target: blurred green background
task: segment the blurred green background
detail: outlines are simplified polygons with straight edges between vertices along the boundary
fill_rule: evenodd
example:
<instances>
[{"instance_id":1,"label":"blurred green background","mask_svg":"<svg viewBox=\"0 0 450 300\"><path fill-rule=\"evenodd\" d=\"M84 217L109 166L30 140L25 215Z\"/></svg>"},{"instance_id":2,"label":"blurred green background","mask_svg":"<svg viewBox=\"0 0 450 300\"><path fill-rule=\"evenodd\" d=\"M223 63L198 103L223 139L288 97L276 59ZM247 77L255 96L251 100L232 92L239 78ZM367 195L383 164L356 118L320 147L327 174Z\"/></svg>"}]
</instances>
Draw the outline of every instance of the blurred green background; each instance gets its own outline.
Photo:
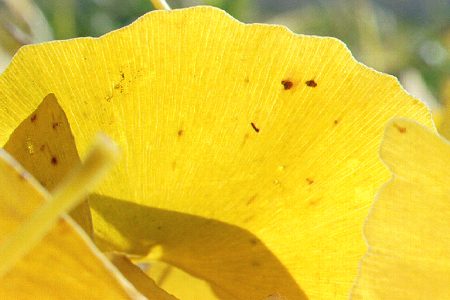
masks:
<instances>
[{"instance_id":1,"label":"blurred green background","mask_svg":"<svg viewBox=\"0 0 450 300\"><path fill-rule=\"evenodd\" d=\"M273 23L286 25L293 31L298 33L337 37L346 43L358 60L378 70L397 76L408 91L434 108L444 99L444 86L449 85L450 71L450 0L227 0L196 1L192 0L167 1L173 9L201 5L211 5L222 8L236 18L244 22ZM64 39L83 36L99 36L111 30L122 27L153 8L149 0L35 0L0 0L0 72L5 68L16 51L21 45L56 39Z\"/></svg>"}]
</instances>

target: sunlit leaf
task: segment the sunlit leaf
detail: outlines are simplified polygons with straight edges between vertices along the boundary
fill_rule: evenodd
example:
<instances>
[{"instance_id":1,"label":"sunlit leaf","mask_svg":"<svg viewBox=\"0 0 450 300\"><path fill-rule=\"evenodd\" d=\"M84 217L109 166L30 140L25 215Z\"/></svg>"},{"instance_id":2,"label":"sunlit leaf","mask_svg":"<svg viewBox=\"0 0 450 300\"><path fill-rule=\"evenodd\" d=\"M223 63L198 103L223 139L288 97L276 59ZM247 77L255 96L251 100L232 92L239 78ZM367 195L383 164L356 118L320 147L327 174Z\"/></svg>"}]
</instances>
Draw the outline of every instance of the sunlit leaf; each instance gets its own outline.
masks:
<instances>
[{"instance_id":1,"label":"sunlit leaf","mask_svg":"<svg viewBox=\"0 0 450 300\"><path fill-rule=\"evenodd\" d=\"M79 226L67 217L62 217L52 231L14 267L0 279L0 299L7 299L142 299L142 297L134 288L102 255L95 247ZM13 235L20 224L28 220L31 215L50 196L44 196L47 192L19 165L4 151L0 149L0 182L2 187L0 194L0 245Z\"/></svg>"},{"instance_id":2,"label":"sunlit leaf","mask_svg":"<svg viewBox=\"0 0 450 300\"><path fill-rule=\"evenodd\" d=\"M14 131L3 148L9 153L47 189L52 190L68 173L71 170L79 165L80 161L72 134L66 117L64 112L58 104L56 98L53 94L49 94L44 99L37 109L20 124ZM85 201L70 214L82 227L89 235L92 235L92 225L89 204Z\"/></svg>"},{"instance_id":3,"label":"sunlit leaf","mask_svg":"<svg viewBox=\"0 0 450 300\"><path fill-rule=\"evenodd\" d=\"M410 120L396 119L388 125L381 151L382 158L393 173L393 179L383 187L372 209L364 231L369 245L369 251L362 261L361 272L353 294L353 299L450 299L450 293L450 214L450 144L430 130Z\"/></svg>"},{"instance_id":4,"label":"sunlit leaf","mask_svg":"<svg viewBox=\"0 0 450 300\"><path fill-rule=\"evenodd\" d=\"M394 79L371 70L356 62L342 43L334 39L295 35L280 26L242 25L218 9L197 7L191 9L149 13L130 26L98 39L80 39L64 42L56 42L23 48L0 79L0 142L5 142L17 124L33 111L45 94L55 93L68 118L79 150L84 153L89 140L97 131L103 131L119 143L124 153L122 163L91 199L94 227L99 243L106 249L146 256L156 244L162 248L162 260L209 282L215 287L237 299L263 299L273 295L292 299L311 298L345 298L356 275L358 262L366 249L360 230L376 191L390 176L378 158L378 149L384 125L392 116L405 116L431 126L430 116L425 106L405 93Z\"/></svg>"},{"instance_id":5,"label":"sunlit leaf","mask_svg":"<svg viewBox=\"0 0 450 300\"><path fill-rule=\"evenodd\" d=\"M211 280L211 288L223 299L239 298L232 294L236 293L232 286L227 286L223 283L246 284L239 287L239 293L246 295L262 295L260 299L280 289L284 295L294 295L298 299L305 297L293 278L280 261L257 236L242 228L217 221L186 214L143 206L96 194L91 197L94 210L100 207L112 207L111 213L103 215L105 221L114 224L114 230L128 233L127 238L140 244L149 243L149 231L153 240L164 241L162 259L170 264L177 265L182 269L186 269L199 277ZM175 278L169 278L172 285L186 285L178 291L181 293L192 286L179 281L184 278L175 273ZM133 220L125 218L117 218L117 212L133 212ZM185 299L180 294L176 294L181 299ZM198 291L193 291L188 294L198 293ZM196 282L193 287L199 286Z\"/></svg>"},{"instance_id":6,"label":"sunlit leaf","mask_svg":"<svg viewBox=\"0 0 450 300\"><path fill-rule=\"evenodd\" d=\"M216 299L215 294L208 283L185 272L175 267L160 261L151 261L146 272L160 287L169 292L172 293L179 298L185 300L210 299Z\"/></svg>"}]
</instances>

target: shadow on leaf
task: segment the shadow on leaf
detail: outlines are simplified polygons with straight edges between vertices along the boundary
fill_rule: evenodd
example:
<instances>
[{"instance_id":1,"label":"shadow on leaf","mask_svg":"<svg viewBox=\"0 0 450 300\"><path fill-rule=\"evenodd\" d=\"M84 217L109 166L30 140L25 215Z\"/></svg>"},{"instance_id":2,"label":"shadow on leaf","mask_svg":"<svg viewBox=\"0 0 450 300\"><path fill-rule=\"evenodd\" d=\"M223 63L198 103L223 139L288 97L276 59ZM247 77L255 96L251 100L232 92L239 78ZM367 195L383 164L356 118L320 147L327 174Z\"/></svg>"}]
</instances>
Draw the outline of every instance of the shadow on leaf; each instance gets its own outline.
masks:
<instances>
[{"instance_id":1,"label":"shadow on leaf","mask_svg":"<svg viewBox=\"0 0 450 300\"><path fill-rule=\"evenodd\" d=\"M306 299L306 296L283 265L259 239L248 231L225 223L192 215L148 207L95 194L89 200L92 208L100 218L94 219L94 223L99 222L106 222L113 233L119 233L128 240L130 246L126 249L116 247L106 243L109 232L97 232L99 241L104 249L123 251L132 254L145 256L150 252L152 247L159 245L163 248L162 260L208 282L221 299L264 299L268 297L277 295L289 299Z\"/></svg>"}]
</instances>

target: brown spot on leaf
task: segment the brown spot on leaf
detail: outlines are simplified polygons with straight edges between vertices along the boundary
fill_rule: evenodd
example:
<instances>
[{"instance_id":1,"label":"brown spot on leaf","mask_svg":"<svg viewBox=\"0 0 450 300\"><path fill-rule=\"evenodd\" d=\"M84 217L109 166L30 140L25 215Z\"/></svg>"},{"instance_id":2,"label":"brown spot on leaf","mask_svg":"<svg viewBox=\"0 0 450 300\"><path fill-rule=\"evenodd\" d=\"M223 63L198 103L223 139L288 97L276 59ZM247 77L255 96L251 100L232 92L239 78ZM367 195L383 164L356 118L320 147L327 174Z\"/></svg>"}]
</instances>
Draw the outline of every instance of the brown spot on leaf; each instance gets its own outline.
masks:
<instances>
[{"instance_id":1,"label":"brown spot on leaf","mask_svg":"<svg viewBox=\"0 0 450 300\"><path fill-rule=\"evenodd\" d=\"M178 137L180 137L184 134L184 130L180 129L180 131L179 129L177 133Z\"/></svg>"},{"instance_id":2,"label":"brown spot on leaf","mask_svg":"<svg viewBox=\"0 0 450 300\"><path fill-rule=\"evenodd\" d=\"M45 151L46 145L44 144L42 144L39 149L41 150L39 151Z\"/></svg>"},{"instance_id":3,"label":"brown spot on leaf","mask_svg":"<svg viewBox=\"0 0 450 300\"><path fill-rule=\"evenodd\" d=\"M65 220L62 218L58 218L57 222L57 226L64 226L65 224Z\"/></svg>"},{"instance_id":4,"label":"brown spot on leaf","mask_svg":"<svg viewBox=\"0 0 450 300\"><path fill-rule=\"evenodd\" d=\"M340 122L339 121L337 118L336 121L335 119L333 123L335 124L333 125L336 125Z\"/></svg>"},{"instance_id":5,"label":"brown spot on leaf","mask_svg":"<svg viewBox=\"0 0 450 300\"><path fill-rule=\"evenodd\" d=\"M310 200L309 199L308 204L310 206L315 206L320 202L320 198L314 198Z\"/></svg>"},{"instance_id":6,"label":"brown spot on leaf","mask_svg":"<svg viewBox=\"0 0 450 300\"><path fill-rule=\"evenodd\" d=\"M171 165L172 170L175 171L176 167L176 161L174 160Z\"/></svg>"},{"instance_id":7,"label":"brown spot on leaf","mask_svg":"<svg viewBox=\"0 0 450 300\"><path fill-rule=\"evenodd\" d=\"M249 240L250 244L255 245L259 242L258 241L256 238L250 238Z\"/></svg>"},{"instance_id":8,"label":"brown spot on leaf","mask_svg":"<svg viewBox=\"0 0 450 300\"><path fill-rule=\"evenodd\" d=\"M261 130L258 128L257 127L252 121L251 124L252 128L256 131L254 132L258 132L257 133Z\"/></svg>"},{"instance_id":9,"label":"brown spot on leaf","mask_svg":"<svg viewBox=\"0 0 450 300\"><path fill-rule=\"evenodd\" d=\"M30 118L31 122L35 122L37 119L37 114L33 114Z\"/></svg>"},{"instance_id":10,"label":"brown spot on leaf","mask_svg":"<svg viewBox=\"0 0 450 300\"><path fill-rule=\"evenodd\" d=\"M246 204L247 206L253 203L257 197L257 194L254 194L253 196L249 198Z\"/></svg>"},{"instance_id":11,"label":"brown spot on leaf","mask_svg":"<svg viewBox=\"0 0 450 300\"><path fill-rule=\"evenodd\" d=\"M317 86L317 83L313 80L309 80L304 83L309 87L313 87L313 88Z\"/></svg>"},{"instance_id":12,"label":"brown spot on leaf","mask_svg":"<svg viewBox=\"0 0 450 300\"><path fill-rule=\"evenodd\" d=\"M287 90L288 90L292 88L293 86L293 82L289 80L282 80L281 83L286 91Z\"/></svg>"},{"instance_id":13,"label":"brown spot on leaf","mask_svg":"<svg viewBox=\"0 0 450 300\"><path fill-rule=\"evenodd\" d=\"M51 160L51 164L55 166L58 164L58 159L56 158L58 157L52 156Z\"/></svg>"},{"instance_id":14,"label":"brown spot on leaf","mask_svg":"<svg viewBox=\"0 0 450 300\"><path fill-rule=\"evenodd\" d=\"M248 223L255 218L255 215L251 215L247 217L243 220L244 223Z\"/></svg>"},{"instance_id":15,"label":"brown spot on leaf","mask_svg":"<svg viewBox=\"0 0 450 300\"><path fill-rule=\"evenodd\" d=\"M57 222L57 225L55 229L53 230L56 230L58 235L62 236L65 235L69 234L72 232L72 228L63 218L59 218Z\"/></svg>"},{"instance_id":16,"label":"brown spot on leaf","mask_svg":"<svg viewBox=\"0 0 450 300\"><path fill-rule=\"evenodd\" d=\"M62 123L60 122L53 122L52 124L52 128L56 130Z\"/></svg>"},{"instance_id":17,"label":"brown spot on leaf","mask_svg":"<svg viewBox=\"0 0 450 300\"><path fill-rule=\"evenodd\" d=\"M308 185L312 185L314 182L315 181L311 178L306 178L306 180L308 184Z\"/></svg>"},{"instance_id":18,"label":"brown spot on leaf","mask_svg":"<svg viewBox=\"0 0 450 300\"><path fill-rule=\"evenodd\" d=\"M399 132L403 134L404 133L406 133L406 127L403 127L395 123L393 125Z\"/></svg>"},{"instance_id":19,"label":"brown spot on leaf","mask_svg":"<svg viewBox=\"0 0 450 300\"><path fill-rule=\"evenodd\" d=\"M254 267L260 267L261 265L262 264L258 261L255 260L251 261L251 265Z\"/></svg>"},{"instance_id":20,"label":"brown spot on leaf","mask_svg":"<svg viewBox=\"0 0 450 300\"><path fill-rule=\"evenodd\" d=\"M242 148L246 143L249 137L249 135L250 134L246 133L243 138L241 145Z\"/></svg>"}]
</instances>

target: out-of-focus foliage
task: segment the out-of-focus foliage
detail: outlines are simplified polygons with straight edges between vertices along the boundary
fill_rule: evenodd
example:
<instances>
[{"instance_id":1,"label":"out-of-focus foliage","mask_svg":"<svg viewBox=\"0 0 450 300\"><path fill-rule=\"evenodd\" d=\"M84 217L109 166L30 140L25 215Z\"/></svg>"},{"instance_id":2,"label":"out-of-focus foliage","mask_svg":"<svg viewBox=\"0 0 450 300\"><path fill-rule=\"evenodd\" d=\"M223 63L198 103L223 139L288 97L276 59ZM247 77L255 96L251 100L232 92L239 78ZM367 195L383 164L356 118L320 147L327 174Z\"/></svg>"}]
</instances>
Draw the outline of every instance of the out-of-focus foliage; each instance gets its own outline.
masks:
<instances>
[{"instance_id":1,"label":"out-of-focus foliage","mask_svg":"<svg viewBox=\"0 0 450 300\"><path fill-rule=\"evenodd\" d=\"M212 5L223 9L241 21L284 24L297 33L333 36L343 40L350 48L358 60L378 70L398 76L407 90L417 97L423 100L432 108L442 101L441 96L444 81L449 78L450 62L448 50L450 45L450 23L447 18L450 7L450 0L397 0L393 1L381 0L304 0L281 0L277 1L267 0L175 0L168 1L173 8L189 7L195 5ZM122 1L118 0L0 0L0 70L5 68L11 56L21 44L54 39L63 39L84 36L97 36L130 23L146 12L153 9L149 0Z\"/></svg>"}]
</instances>

